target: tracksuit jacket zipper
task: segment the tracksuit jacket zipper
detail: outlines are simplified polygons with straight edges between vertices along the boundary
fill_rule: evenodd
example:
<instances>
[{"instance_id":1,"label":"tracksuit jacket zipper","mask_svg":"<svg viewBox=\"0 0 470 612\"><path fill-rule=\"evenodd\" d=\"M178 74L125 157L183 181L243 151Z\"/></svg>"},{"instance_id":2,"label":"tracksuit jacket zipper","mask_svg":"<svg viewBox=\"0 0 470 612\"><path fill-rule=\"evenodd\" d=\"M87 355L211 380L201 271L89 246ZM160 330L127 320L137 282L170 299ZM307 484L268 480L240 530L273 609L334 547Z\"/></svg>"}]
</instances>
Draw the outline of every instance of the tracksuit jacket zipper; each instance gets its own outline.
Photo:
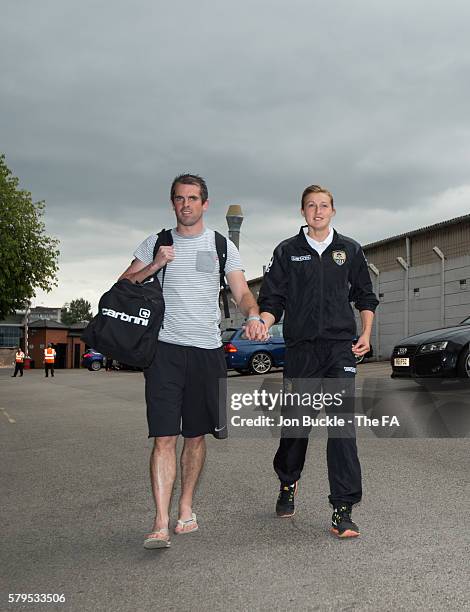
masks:
<instances>
[{"instance_id":1,"label":"tracksuit jacket zipper","mask_svg":"<svg viewBox=\"0 0 470 612\"><path fill-rule=\"evenodd\" d=\"M318 336L321 337L323 328L323 292L324 286L323 279L323 263L321 254L317 253L319 258L320 272L320 308L319 317L318 332Z\"/></svg>"},{"instance_id":2,"label":"tracksuit jacket zipper","mask_svg":"<svg viewBox=\"0 0 470 612\"><path fill-rule=\"evenodd\" d=\"M322 254L319 253L314 249L307 242L307 249L314 253L314 256L318 257L319 261L320 281L320 288L319 295L320 293L319 306L318 332L318 337L321 337L323 329L323 304L324 282L323 263ZM328 245L327 249L324 250L323 253L328 249L330 245Z\"/></svg>"}]
</instances>

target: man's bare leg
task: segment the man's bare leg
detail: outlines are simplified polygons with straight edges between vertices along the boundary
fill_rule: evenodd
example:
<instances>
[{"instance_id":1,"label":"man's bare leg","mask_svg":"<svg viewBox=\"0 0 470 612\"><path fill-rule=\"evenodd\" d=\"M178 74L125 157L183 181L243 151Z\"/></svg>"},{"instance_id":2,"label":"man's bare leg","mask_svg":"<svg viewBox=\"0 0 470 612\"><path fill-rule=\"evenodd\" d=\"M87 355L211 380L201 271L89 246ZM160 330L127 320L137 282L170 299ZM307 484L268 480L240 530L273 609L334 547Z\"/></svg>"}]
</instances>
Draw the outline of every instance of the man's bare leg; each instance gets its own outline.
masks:
<instances>
[{"instance_id":1,"label":"man's bare leg","mask_svg":"<svg viewBox=\"0 0 470 612\"><path fill-rule=\"evenodd\" d=\"M181 495L179 503L179 520L184 521L192 519L192 508L193 496L196 485L204 464L206 453L206 447L204 435L193 438L185 438L183 450L181 456Z\"/></svg>"},{"instance_id":2,"label":"man's bare leg","mask_svg":"<svg viewBox=\"0 0 470 612\"><path fill-rule=\"evenodd\" d=\"M169 510L172 492L176 476L176 448L177 436L165 436L161 437L155 437L154 447L150 459L150 471L152 490L156 508L156 513L153 530L155 531L162 528L168 528L169 518Z\"/></svg>"}]
</instances>

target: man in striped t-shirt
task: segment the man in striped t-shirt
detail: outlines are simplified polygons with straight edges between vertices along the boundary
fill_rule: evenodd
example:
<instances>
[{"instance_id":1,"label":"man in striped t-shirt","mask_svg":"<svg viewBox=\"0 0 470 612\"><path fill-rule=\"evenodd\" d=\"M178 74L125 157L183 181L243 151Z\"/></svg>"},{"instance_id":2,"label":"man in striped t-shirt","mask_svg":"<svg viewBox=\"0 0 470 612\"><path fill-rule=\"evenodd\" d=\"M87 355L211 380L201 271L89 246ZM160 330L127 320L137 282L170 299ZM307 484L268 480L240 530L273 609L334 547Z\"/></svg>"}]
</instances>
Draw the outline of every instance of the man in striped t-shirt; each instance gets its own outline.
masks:
<instances>
[{"instance_id":1,"label":"man in striped t-shirt","mask_svg":"<svg viewBox=\"0 0 470 612\"><path fill-rule=\"evenodd\" d=\"M172 232L173 246L160 246L154 259L153 253L157 238L155 233L140 244L134 253L134 260L121 277L138 283L155 272L162 282L162 269L166 266L163 288L165 313L153 363L145 372L147 412L149 436L155 438L150 462L152 490L156 507L156 514L152 532L145 538L145 548L169 547L169 506L176 473L176 443L179 433L184 436L184 444L181 456L181 494L179 502L179 516L174 532L178 534L188 533L198 529L196 515L192 512L193 493L205 459L205 434L211 433L216 438L227 437L225 403L218 398L224 396L226 366L220 332L219 286L220 278L214 231L204 227L203 216L209 205L207 187L204 179L196 175L185 174L175 178L171 188L171 199L177 222ZM227 240L226 278L238 307L247 318L246 335L249 339L264 340L267 336L266 327L260 318L257 304L247 285L238 251L231 241Z\"/></svg>"}]
</instances>

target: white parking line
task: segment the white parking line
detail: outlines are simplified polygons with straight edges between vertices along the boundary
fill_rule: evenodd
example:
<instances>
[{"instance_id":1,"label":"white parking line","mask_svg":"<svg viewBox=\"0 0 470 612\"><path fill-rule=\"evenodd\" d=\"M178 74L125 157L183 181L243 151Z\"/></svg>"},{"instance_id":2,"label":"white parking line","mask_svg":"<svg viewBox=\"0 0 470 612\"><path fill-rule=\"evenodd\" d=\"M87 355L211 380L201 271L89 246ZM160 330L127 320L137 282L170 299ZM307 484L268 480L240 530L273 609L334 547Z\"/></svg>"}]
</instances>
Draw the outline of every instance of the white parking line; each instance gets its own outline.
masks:
<instances>
[{"instance_id":1,"label":"white parking line","mask_svg":"<svg viewBox=\"0 0 470 612\"><path fill-rule=\"evenodd\" d=\"M7 419L9 423L14 424L16 423L16 420L11 417L7 412L5 409L1 408L0 407L0 411L4 414Z\"/></svg>"}]
</instances>

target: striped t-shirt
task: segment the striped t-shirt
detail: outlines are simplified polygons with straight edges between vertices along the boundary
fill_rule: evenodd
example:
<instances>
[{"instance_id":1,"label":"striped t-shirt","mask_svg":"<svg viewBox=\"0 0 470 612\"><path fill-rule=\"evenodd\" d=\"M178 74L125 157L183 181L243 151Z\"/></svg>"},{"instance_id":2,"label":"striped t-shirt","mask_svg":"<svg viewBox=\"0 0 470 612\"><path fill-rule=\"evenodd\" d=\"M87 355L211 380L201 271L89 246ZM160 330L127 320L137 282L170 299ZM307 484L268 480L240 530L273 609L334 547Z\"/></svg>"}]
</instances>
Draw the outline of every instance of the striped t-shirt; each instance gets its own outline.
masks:
<instances>
[{"instance_id":1,"label":"striped t-shirt","mask_svg":"<svg viewBox=\"0 0 470 612\"><path fill-rule=\"evenodd\" d=\"M219 295L220 281L218 259L215 244L215 232L206 227L201 235L195 236L183 236L177 233L176 229L172 229L173 243L175 251L175 259L167 265L163 288L163 294L165 302L165 312L163 324L159 334L159 340L173 344L192 346L208 349L221 347ZM157 238L157 234L152 234L138 246L133 256L146 264L153 262L153 251ZM225 268L225 274L237 270L243 270L238 250L232 241L227 238L227 258ZM157 275L161 283L162 270Z\"/></svg>"}]
</instances>

